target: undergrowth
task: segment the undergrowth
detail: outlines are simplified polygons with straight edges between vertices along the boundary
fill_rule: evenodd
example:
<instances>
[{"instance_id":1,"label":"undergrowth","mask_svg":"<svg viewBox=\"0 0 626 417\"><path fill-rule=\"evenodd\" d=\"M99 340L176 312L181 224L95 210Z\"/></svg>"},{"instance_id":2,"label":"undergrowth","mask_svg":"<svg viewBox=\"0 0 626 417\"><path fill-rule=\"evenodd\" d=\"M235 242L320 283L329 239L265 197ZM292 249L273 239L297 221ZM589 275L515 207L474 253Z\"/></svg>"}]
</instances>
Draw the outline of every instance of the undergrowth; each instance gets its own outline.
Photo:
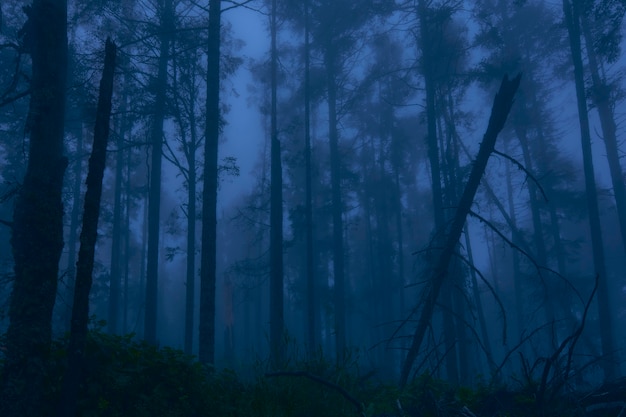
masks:
<instances>
[{"instance_id":1,"label":"undergrowth","mask_svg":"<svg viewBox=\"0 0 626 417\"><path fill-rule=\"evenodd\" d=\"M217 370L202 365L194 358L172 348L160 348L138 341L132 336L113 336L96 329L89 333L83 379L79 395L78 416L90 417L318 417L361 416L370 417L395 416L399 417L496 416L518 417L534 415L551 416L582 416L573 405L569 409L561 402L552 409L538 410L533 396L522 388L512 392L503 386L481 384L471 387L456 387L426 374L415 378L403 391L393 385L385 385L361 374L356 366L340 368L320 355L306 361L290 363L282 372L266 373L266 364L258 362L254 378L242 378L230 370ZM54 410L59 397L66 360L66 338L54 342L47 374L46 410Z\"/></svg>"}]
</instances>

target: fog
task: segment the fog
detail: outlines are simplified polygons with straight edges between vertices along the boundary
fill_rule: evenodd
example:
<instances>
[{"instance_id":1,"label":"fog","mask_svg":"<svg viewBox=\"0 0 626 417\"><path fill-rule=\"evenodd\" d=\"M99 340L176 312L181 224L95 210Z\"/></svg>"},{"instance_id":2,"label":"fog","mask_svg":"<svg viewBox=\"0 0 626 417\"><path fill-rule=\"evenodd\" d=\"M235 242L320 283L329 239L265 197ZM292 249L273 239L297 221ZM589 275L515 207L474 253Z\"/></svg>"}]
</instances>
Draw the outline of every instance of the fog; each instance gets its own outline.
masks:
<instances>
[{"instance_id":1,"label":"fog","mask_svg":"<svg viewBox=\"0 0 626 417\"><path fill-rule=\"evenodd\" d=\"M222 2L219 62L210 48L210 6L187 0L142 1L68 2L68 63L62 145L69 162L63 176L63 246L56 273L58 284L49 321L54 339L70 331L86 179L107 37L117 44L111 116L89 305L90 327L195 354L200 361L251 376L260 362L273 369L318 355L340 364L354 364L382 381L406 382L423 372L465 386L492 379L511 383L532 364L549 358L573 386L584 387L623 377L626 340L626 199L623 164L624 110L623 2L464 1L277 1L275 11L269 1ZM12 220L27 169L32 138L31 72L36 61L21 2L2 3L0 66L0 257L0 334L15 320L9 308L16 271L11 237L20 223ZM467 211L459 205L473 169L480 165L479 148L487 142L490 117L506 119ZM493 103L503 81L522 75L510 112ZM462 233L452 246L446 245L458 216L464 220ZM219 76L219 95L210 85ZM163 166L155 170L155 154ZM272 50L272 27L277 40Z\"/></svg>"}]
</instances>

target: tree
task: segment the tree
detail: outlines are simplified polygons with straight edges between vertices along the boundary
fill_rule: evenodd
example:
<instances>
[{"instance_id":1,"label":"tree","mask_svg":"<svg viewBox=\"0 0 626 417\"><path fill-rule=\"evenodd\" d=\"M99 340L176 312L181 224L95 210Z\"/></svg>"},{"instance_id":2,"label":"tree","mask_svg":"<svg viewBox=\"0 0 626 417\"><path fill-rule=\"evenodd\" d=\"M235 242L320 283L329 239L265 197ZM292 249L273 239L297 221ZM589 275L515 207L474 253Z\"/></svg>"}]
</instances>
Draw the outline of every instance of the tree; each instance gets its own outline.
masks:
<instances>
[{"instance_id":1,"label":"tree","mask_svg":"<svg viewBox=\"0 0 626 417\"><path fill-rule=\"evenodd\" d=\"M11 296L9 313L11 321L7 333L6 356L2 378L0 414L7 417L21 416L30 417L40 416L44 383L44 371L49 353L51 337L51 321L57 288L58 266L63 246L63 224L62 186L67 160L63 153L67 56L67 5L65 0L34 0L31 7L26 8L28 19L23 27L24 45L32 60L31 97L27 129L30 133L28 166L15 205L11 241L13 252L15 277Z\"/></svg>"},{"instance_id":2,"label":"tree","mask_svg":"<svg viewBox=\"0 0 626 417\"><path fill-rule=\"evenodd\" d=\"M185 181L185 186L187 193L186 210L183 210L187 220L186 271L185 324L184 351L191 355L193 348L196 263L197 188L198 184L197 154L203 141L200 123L203 106L198 105L202 98L199 93L203 73L200 61L201 56L199 48L189 48L191 40L179 37L179 47L173 57L173 65L174 69L172 94L173 98L173 112L178 128L178 140L185 160L178 159L174 150L169 145L167 159L179 169Z\"/></svg>"},{"instance_id":3,"label":"tree","mask_svg":"<svg viewBox=\"0 0 626 417\"><path fill-rule=\"evenodd\" d=\"M304 0L304 17L305 21L304 28L304 60L305 64L304 71L304 113L305 161L305 205L306 239L306 262L307 296L306 333L307 344L310 354L314 351L316 344L316 319L315 268L313 246L313 216L312 181L312 161L311 138L311 93L310 34L310 5L309 0Z\"/></svg>"},{"instance_id":4,"label":"tree","mask_svg":"<svg viewBox=\"0 0 626 417\"><path fill-rule=\"evenodd\" d=\"M283 276L283 214L281 144L278 136L277 113L277 74L278 62L277 39L277 0L271 0L271 20L270 24L271 38L271 165L271 196L270 219L270 353L273 366L277 368L282 364L283 358L284 311Z\"/></svg>"},{"instance_id":5,"label":"tree","mask_svg":"<svg viewBox=\"0 0 626 417\"><path fill-rule=\"evenodd\" d=\"M89 313L89 295L92 283L92 279L102 188L102 182L106 161L106 154L109 131L109 123L111 112L111 102L115 64L116 45L107 38L105 52L105 63L100 88L100 94L97 111L92 152L89 162L83 217L83 226L81 232L81 240L76 271L76 283L73 306L70 338L68 350L68 364L63 381L58 417L75 417L82 370L85 364L83 362L88 329Z\"/></svg>"},{"instance_id":6,"label":"tree","mask_svg":"<svg viewBox=\"0 0 626 417\"><path fill-rule=\"evenodd\" d=\"M220 60L221 0L209 0L209 16L207 50L207 86L205 140L204 155L204 179L202 195L203 202L202 211L202 238L200 284L199 360L204 364L214 364L215 340L215 295L216 273L217 205L218 175L218 146L221 127L220 108Z\"/></svg>"},{"instance_id":7,"label":"tree","mask_svg":"<svg viewBox=\"0 0 626 417\"><path fill-rule=\"evenodd\" d=\"M623 171L620 161L620 155L617 137L617 128L614 111L615 107L615 87L610 84L606 78L605 62L611 64L617 59L621 37L620 29L626 6L623 1L606 0L599 2L581 1L586 12L580 15L581 24L588 60L588 69L591 76L591 98L598 112L603 136L617 210L623 247L626 251L626 188Z\"/></svg>"},{"instance_id":8,"label":"tree","mask_svg":"<svg viewBox=\"0 0 626 417\"><path fill-rule=\"evenodd\" d=\"M576 91L578 115L580 128L586 195L595 271L598 277L598 302L600 326L600 331L603 359L601 363L604 374L605 380L612 380L616 377L615 366L611 363L615 353L615 345L612 327L612 315L610 307L608 281L597 196L597 189L592 157L591 138L584 83L584 72L581 49L580 32L580 6L578 1L563 0L563 9L569 37L570 49L574 70L574 79Z\"/></svg>"},{"instance_id":9,"label":"tree","mask_svg":"<svg viewBox=\"0 0 626 417\"><path fill-rule=\"evenodd\" d=\"M151 132L151 165L149 195L147 267L146 280L146 305L144 331L144 338L147 342L157 344L157 312L158 290L159 246L162 160L163 128L166 111L166 99L168 70L168 65L170 57L170 39L172 35L174 15L172 0L162 0L161 8L159 40L160 44L159 50L158 71L156 82L156 92L154 108L154 116Z\"/></svg>"}]
</instances>

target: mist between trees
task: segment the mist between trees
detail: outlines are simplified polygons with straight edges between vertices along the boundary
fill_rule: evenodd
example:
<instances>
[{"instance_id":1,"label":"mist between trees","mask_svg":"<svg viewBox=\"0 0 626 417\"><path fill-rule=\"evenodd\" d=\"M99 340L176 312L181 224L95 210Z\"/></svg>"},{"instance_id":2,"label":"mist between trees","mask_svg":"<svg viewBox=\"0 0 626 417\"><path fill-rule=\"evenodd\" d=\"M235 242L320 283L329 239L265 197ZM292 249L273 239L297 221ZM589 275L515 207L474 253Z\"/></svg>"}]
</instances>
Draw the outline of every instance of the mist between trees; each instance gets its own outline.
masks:
<instances>
[{"instance_id":1,"label":"mist between trees","mask_svg":"<svg viewBox=\"0 0 626 417\"><path fill-rule=\"evenodd\" d=\"M36 415L46 387L42 368L49 360L51 341L70 331L64 404L74 403L81 373L71 376L72 359L79 370L88 328L102 320L105 332L183 350L203 364L251 375L251 366L259 361L278 373L296 361L323 355L339 367L353 365L401 388L424 372L458 386L526 378L537 382L536 402L546 402L550 393L586 388L623 377L626 316L626 192L623 167L623 20L626 4L621 0L505 1L348 0L146 1L98 1L34 0L32 5L3 2L0 26L0 277L0 314L3 415ZM262 40L263 50L246 49L243 39ZM99 151L104 171L97 176ZM74 415L71 407L59 414Z\"/></svg>"}]
</instances>

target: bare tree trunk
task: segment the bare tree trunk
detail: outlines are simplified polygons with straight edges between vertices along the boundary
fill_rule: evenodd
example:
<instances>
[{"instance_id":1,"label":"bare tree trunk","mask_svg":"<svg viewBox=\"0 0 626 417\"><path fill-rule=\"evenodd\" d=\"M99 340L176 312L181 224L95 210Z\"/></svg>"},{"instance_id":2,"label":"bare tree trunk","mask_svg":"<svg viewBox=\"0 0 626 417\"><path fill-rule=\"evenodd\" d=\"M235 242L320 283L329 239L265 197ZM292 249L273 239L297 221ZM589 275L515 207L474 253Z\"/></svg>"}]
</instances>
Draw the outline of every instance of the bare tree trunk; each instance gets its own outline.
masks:
<instances>
[{"instance_id":1,"label":"bare tree trunk","mask_svg":"<svg viewBox=\"0 0 626 417\"><path fill-rule=\"evenodd\" d=\"M144 327L144 340L153 344L157 344L157 312L158 290L159 245L160 223L162 148L164 137L163 127L165 115L170 40L173 23L173 15L172 0L165 0L161 11L160 34L160 52L156 84L155 111L151 134L151 141L152 151L151 155L149 199L147 264Z\"/></svg>"},{"instance_id":2,"label":"bare tree trunk","mask_svg":"<svg viewBox=\"0 0 626 417\"><path fill-rule=\"evenodd\" d=\"M453 255L454 249L457 245L474 198L487 164L489 157L494 149L497 136L503 127L513 102L513 98L521 80L521 74L512 80L505 76L494 100L488 127L473 165L471 173L461 198L454 218L448 233L441 253L434 267L432 275L422 296L420 304L422 308L418 322L407 357L403 366L399 386L404 387L407 382L415 360L417 356L427 329L432 317L439 293L446 277L450 261Z\"/></svg>"},{"instance_id":3,"label":"bare tree trunk","mask_svg":"<svg viewBox=\"0 0 626 417\"><path fill-rule=\"evenodd\" d=\"M92 284L92 279L102 188L102 183L106 162L106 154L109 131L115 62L116 45L107 38L105 52L105 63L101 82L94 133L94 139L86 183L87 187L84 204L83 221L80 239L81 243L78 256L76 283L73 306L71 330L68 351L68 365L63 381L58 417L75 417L84 357L84 353L88 331L89 311L89 295Z\"/></svg>"},{"instance_id":4,"label":"bare tree trunk","mask_svg":"<svg viewBox=\"0 0 626 417\"><path fill-rule=\"evenodd\" d=\"M331 176L333 231L333 266L335 321L335 341L336 355L338 363L343 363L346 348L345 287L343 222L343 206L341 192L341 157L339 151L339 143L337 123L337 86L335 66L336 59L333 45L326 45L325 61L328 93L329 132Z\"/></svg>"},{"instance_id":5,"label":"bare tree trunk","mask_svg":"<svg viewBox=\"0 0 626 417\"><path fill-rule=\"evenodd\" d=\"M81 121L77 130L77 140L74 165L73 166L74 183L72 187L72 207L70 217L70 225L67 244L68 252L66 275L66 282L65 301L67 306L64 313L68 331L71 325L72 306L75 282L76 268L76 250L78 231L78 227L80 216L80 194L82 182L82 163L83 141L83 127Z\"/></svg>"},{"instance_id":6,"label":"bare tree trunk","mask_svg":"<svg viewBox=\"0 0 626 417\"><path fill-rule=\"evenodd\" d=\"M130 262L130 242L131 238L130 225L130 216L132 201L131 171L132 155L132 149L129 147L126 151L126 171L125 194L125 216L124 239L124 243L125 247L124 252L124 294L123 317L123 324L122 331L125 335L128 331L129 288Z\"/></svg>"},{"instance_id":7,"label":"bare tree trunk","mask_svg":"<svg viewBox=\"0 0 626 417\"><path fill-rule=\"evenodd\" d=\"M598 300L600 331L603 358L600 364L604 372L605 380L613 380L616 376L615 368L616 356L612 327L612 318L609 300L608 275L606 269L604 250L597 197L597 193L592 155L590 130L584 84L584 74L580 40L579 13L578 4L576 0L571 5L569 0L563 0L563 7L569 36L571 52L573 63L581 137L585 178L587 206L588 210L595 272L598 276Z\"/></svg>"},{"instance_id":8,"label":"bare tree trunk","mask_svg":"<svg viewBox=\"0 0 626 417\"><path fill-rule=\"evenodd\" d=\"M196 171L196 151L195 122L191 122L191 141L193 145L188 160L189 166L188 189L187 230L186 281L185 325L185 338L184 347L185 353L192 354L193 348L193 336L194 330L193 325L194 317L195 285L195 277L196 271L195 267L196 235L196 218L197 214L196 201L197 174Z\"/></svg>"},{"instance_id":9,"label":"bare tree trunk","mask_svg":"<svg viewBox=\"0 0 626 417\"><path fill-rule=\"evenodd\" d=\"M305 0L305 70L305 81L304 90L305 112L305 189L306 247L306 266L307 288L307 311L306 330L308 351L312 354L316 346L316 310L315 277L313 242L313 229L312 172L311 128L310 124L311 118L310 66L310 10L309 0Z\"/></svg>"},{"instance_id":10,"label":"bare tree trunk","mask_svg":"<svg viewBox=\"0 0 626 417\"><path fill-rule=\"evenodd\" d=\"M209 0L209 18L207 56L207 93L204 162L204 171L202 221L201 280L199 338L199 360L206 364L214 364L215 338L215 303L216 269L217 200L218 180L218 146L220 130L219 92L220 82L220 43L221 15L221 0Z\"/></svg>"},{"instance_id":11,"label":"bare tree trunk","mask_svg":"<svg viewBox=\"0 0 626 417\"><path fill-rule=\"evenodd\" d=\"M117 139L114 201L112 235L112 243L110 265L109 307L107 324L109 333L114 334L118 334L118 330L121 292L121 281L122 265L121 261L122 243L122 188L124 157L123 147L124 141L124 135L127 129L126 114L126 93L122 99L122 110L121 108L122 119L119 123L119 130Z\"/></svg>"},{"instance_id":12,"label":"bare tree trunk","mask_svg":"<svg viewBox=\"0 0 626 417\"><path fill-rule=\"evenodd\" d=\"M616 204L623 246L626 251L626 187L624 183L624 179L623 172L619 158L619 149L616 134L617 129L613 109L615 103L611 103L611 88L607 83L600 75L600 64L597 59L594 47L594 40L589 25L588 20L586 16L581 16L582 27L585 41L589 67L592 83L592 99L597 108L603 135Z\"/></svg>"},{"instance_id":13,"label":"bare tree trunk","mask_svg":"<svg viewBox=\"0 0 626 417\"><path fill-rule=\"evenodd\" d=\"M42 415L41 407L44 390L44 373L47 366L51 339L51 321L57 290L59 262L63 246L63 209L62 198L63 178L68 162L63 153L67 60L67 4L65 0L34 0L32 6L25 8L28 18L24 28L32 41L28 46L32 59L31 97L27 129L30 133L28 165L14 208L11 240L15 274L9 308L10 323L6 336L6 354L0 389L0 414L4 417L37 417Z\"/></svg>"},{"instance_id":14,"label":"bare tree trunk","mask_svg":"<svg viewBox=\"0 0 626 417\"><path fill-rule=\"evenodd\" d=\"M283 215L282 182L281 144L278 137L277 114L277 68L278 64L277 47L277 21L276 0L272 0L271 23L271 125L271 197L270 220L270 355L274 369L280 367L283 361L284 349L283 344L284 322L283 267Z\"/></svg>"}]
</instances>

